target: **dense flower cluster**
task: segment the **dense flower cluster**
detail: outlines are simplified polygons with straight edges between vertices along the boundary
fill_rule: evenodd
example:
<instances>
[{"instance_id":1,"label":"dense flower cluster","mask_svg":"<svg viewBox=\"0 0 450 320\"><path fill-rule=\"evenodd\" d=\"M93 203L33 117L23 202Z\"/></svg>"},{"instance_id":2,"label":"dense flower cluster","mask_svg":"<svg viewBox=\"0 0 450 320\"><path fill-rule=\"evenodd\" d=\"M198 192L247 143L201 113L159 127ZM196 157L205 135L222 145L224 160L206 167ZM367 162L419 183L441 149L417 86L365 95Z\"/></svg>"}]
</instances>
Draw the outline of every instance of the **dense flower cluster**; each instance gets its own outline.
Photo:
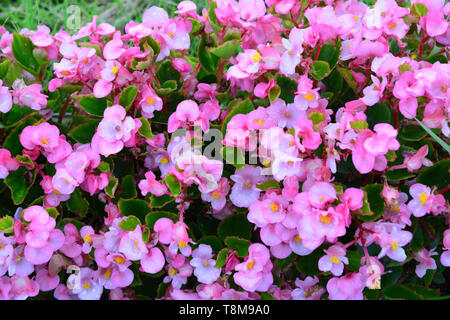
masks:
<instances>
[{"instance_id":1,"label":"dense flower cluster","mask_svg":"<svg viewBox=\"0 0 450 320\"><path fill-rule=\"evenodd\" d=\"M173 19L162 8L151 6L143 15L142 22L130 21L123 30L95 18L73 35L63 29L53 33L45 26L12 34L0 26L0 214L0 299L25 299L31 297L86 300L91 299L359 299L400 298L405 291L424 299L441 295L436 288L446 280L442 273L450 264L449 160L450 66L448 59L450 5L443 0L379 1L213 0L200 16L193 1L180 1Z\"/></svg>"}]
</instances>

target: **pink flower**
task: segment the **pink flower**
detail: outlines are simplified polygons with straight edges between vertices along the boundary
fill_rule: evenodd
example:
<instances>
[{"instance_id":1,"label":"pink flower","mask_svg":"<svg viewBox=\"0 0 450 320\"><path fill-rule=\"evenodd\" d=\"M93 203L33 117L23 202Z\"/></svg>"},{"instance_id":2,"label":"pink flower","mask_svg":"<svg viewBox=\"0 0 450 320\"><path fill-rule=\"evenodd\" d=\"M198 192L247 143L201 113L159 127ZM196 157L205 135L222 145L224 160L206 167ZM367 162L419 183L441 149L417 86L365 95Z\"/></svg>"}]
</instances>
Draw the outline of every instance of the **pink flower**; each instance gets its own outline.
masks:
<instances>
[{"instance_id":1,"label":"pink flower","mask_svg":"<svg viewBox=\"0 0 450 320\"><path fill-rule=\"evenodd\" d=\"M448 229L444 231L443 238L443 249L445 250L441 255L440 260L443 266L449 267L450 265L450 229Z\"/></svg>"},{"instance_id":2,"label":"pink flower","mask_svg":"<svg viewBox=\"0 0 450 320\"><path fill-rule=\"evenodd\" d=\"M11 155L10 151L6 149L0 148L0 179L4 179L9 175L9 171L14 171L18 169L20 165L18 161L14 158L11 157Z\"/></svg>"},{"instance_id":3,"label":"pink flower","mask_svg":"<svg viewBox=\"0 0 450 320\"><path fill-rule=\"evenodd\" d=\"M340 244L338 243L323 251L327 254L319 259L318 266L319 270L324 271L330 271L334 276L338 276L342 275L344 268L344 264L348 264L348 258L345 256L346 252L345 248Z\"/></svg>"},{"instance_id":4,"label":"pink flower","mask_svg":"<svg viewBox=\"0 0 450 320\"><path fill-rule=\"evenodd\" d=\"M2 86L3 82L4 81L0 80L0 112L7 113L11 109L13 104L12 97L12 96L7 86Z\"/></svg>"},{"instance_id":5,"label":"pink flower","mask_svg":"<svg viewBox=\"0 0 450 320\"><path fill-rule=\"evenodd\" d=\"M34 110L40 110L46 107L47 103L47 96L40 93L42 89L42 84L33 84L26 86L23 80L19 79L14 82L12 87L14 91L13 95L14 99L14 103L21 106L27 106Z\"/></svg>"},{"instance_id":6,"label":"pink flower","mask_svg":"<svg viewBox=\"0 0 450 320\"><path fill-rule=\"evenodd\" d=\"M216 268L215 265L216 261L212 259L212 249L210 245L200 244L199 247L192 252L192 258L190 263L194 268L194 274L199 282L205 284L210 284L217 280L221 272L221 268Z\"/></svg>"},{"instance_id":7,"label":"pink flower","mask_svg":"<svg viewBox=\"0 0 450 320\"><path fill-rule=\"evenodd\" d=\"M430 212L432 202L430 201L434 195L431 195L431 189L423 184L416 183L410 187L410 193L413 198L408 204L408 208L412 213L415 217L421 217Z\"/></svg>"},{"instance_id":8,"label":"pink flower","mask_svg":"<svg viewBox=\"0 0 450 320\"><path fill-rule=\"evenodd\" d=\"M426 274L427 270L436 270L437 266L435 261L432 257L433 255L437 255L439 253L434 252L434 250L432 250L428 251L428 250L424 248L415 254L415 258L419 263L416 267L415 271L418 277L422 278Z\"/></svg>"},{"instance_id":9,"label":"pink flower","mask_svg":"<svg viewBox=\"0 0 450 320\"><path fill-rule=\"evenodd\" d=\"M157 273L163 269L165 262L164 256L160 249L156 247L152 247L154 248L149 249L147 254L141 259L141 265L140 270L141 270L147 273L153 273L151 274Z\"/></svg>"},{"instance_id":10,"label":"pink flower","mask_svg":"<svg viewBox=\"0 0 450 320\"><path fill-rule=\"evenodd\" d=\"M230 176L230 179L234 181L235 183L232 188L232 191L230 195L230 199L235 206L242 207L247 207L259 198L261 190L256 187L256 185L262 182L263 178L260 174L260 167L254 167L249 165L245 165L243 169L236 170L235 174Z\"/></svg>"},{"instance_id":11,"label":"pink flower","mask_svg":"<svg viewBox=\"0 0 450 320\"><path fill-rule=\"evenodd\" d=\"M187 126L187 122L193 122L198 119L200 115L200 111L198 106L196 102L192 100L185 100L178 104L176 111L169 117L168 124L168 132L170 133L174 132L179 128L184 128Z\"/></svg>"},{"instance_id":12,"label":"pink flower","mask_svg":"<svg viewBox=\"0 0 450 320\"><path fill-rule=\"evenodd\" d=\"M167 189L165 185L157 181L153 172L152 171L148 171L145 175L146 179L139 182L138 186L141 190L143 196L147 196L147 193L151 193L157 196L161 196L166 193L167 193Z\"/></svg>"},{"instance_id":13,"label":"pink flower","mask_svg":"<svg viewBox=\"0 0 450 320\"><path fill-rule=\"evenodd\" d=\"M327 286L327 290L329 294L329 300L363 300L364 297L362 292L365 286L364 282L361 279L361 275L358 273L352 273L339 278L333 278L328 281Z\"/></svg>"},{"instance_id":14,"label":"pink flower","mask_svg":"<svg viewBox=\"0 0 450 320\"><path fill-rule=\"evenodd\" d=\"M318 287L319 280L316 275L315 277L306 277L305 280L296 279L294 284L298 287L291 292L293 300L320 300L321 296L325 293L325 289L322 287Z\"/></svg>"},{"instance_id":15,"label":"pink flower","mask_svg":"<svg viewBox=\"0 0 450 320\"><path fill-rule=\"evenodd\" d=\"M289 39L282 39L283 46L287 50L281 55L280 71L287 75L291 75L295 73L295 69L302 59L301 56L303 49L302 45L304 40L304 35L302 29L294 28L290 31Z\"/></svg>"},{"instance_id":16,"label":"pink flower","mask_svg":"<svg viewBox=\"0 0 450 320\"><path fill-rule=\"evenodd\" d=\"M223 177L219 180L219 184L218 188L211 192L207 193L202 193L201 196L202 200L210 202L212 207L215 211L219 211L223 209L225 207L226 201L226 196L228 193L230 189L230 185L229 180Z\"/></svg>"},{"instance_id":17,"label":"pink flower","mask_svg":"<svg viewBox=\"0 0 450 320\"><path fill-rule=\"evenodd\" d=\"M380 258L386 255L390 258L396 261L400 262L405 261L406 257L405 249L401 248L411 241L412 237L412 233L404 230L398 230L395 226L392 231L384 236L380 241L380 245L382 249L378 256Z\"/></svg>"},{"instance_id":18,"label":"pink flower","mask_svg":"<svg viewBox=\"0 0 450 320\"><path fill-rule=\"evenodd\" d=\"M249 255L243 263L238 264L235 268L236 272L233 277L236 284L237 284L246 290L251 292L258 291L267 291L273 282L273 277L271 272L273 264L270 260L270 252L263 244L255 243L249 246Z\"/></svg>"}]
</instances>

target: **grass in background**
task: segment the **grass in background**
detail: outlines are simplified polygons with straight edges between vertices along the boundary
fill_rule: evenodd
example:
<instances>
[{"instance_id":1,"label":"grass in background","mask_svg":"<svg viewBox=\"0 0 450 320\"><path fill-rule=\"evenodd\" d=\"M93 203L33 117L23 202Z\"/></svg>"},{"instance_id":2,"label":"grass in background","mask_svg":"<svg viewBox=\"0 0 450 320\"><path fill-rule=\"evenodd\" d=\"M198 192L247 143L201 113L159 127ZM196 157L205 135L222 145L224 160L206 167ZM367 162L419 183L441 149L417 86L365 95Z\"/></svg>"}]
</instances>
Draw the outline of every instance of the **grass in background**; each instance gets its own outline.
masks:
<instances>
[{"instance_id":1,"label":"grass in background","mask_svg":"<svg viewBox=\"0 0 450 320\"><path fill-rule=\"evenodd\" d=\"M142 21L142 15L146 9L152 6L158 6L164 8L172 17L177 5L182 0L73 0L2 0L0 7L0 25L4 26L8 31L13 32L21 30L23 28L34 30L39 25L46 25L51 28L53 33L61 29L67 29L68 8L73 5L79 6L81 14L81 24L82 26L91 21L93 15L97 15L99 23L106 22L118 27L123 27L128 21ZM208 0L193 0L200 9L208 6Z\"/></svg>"}]
</instances>

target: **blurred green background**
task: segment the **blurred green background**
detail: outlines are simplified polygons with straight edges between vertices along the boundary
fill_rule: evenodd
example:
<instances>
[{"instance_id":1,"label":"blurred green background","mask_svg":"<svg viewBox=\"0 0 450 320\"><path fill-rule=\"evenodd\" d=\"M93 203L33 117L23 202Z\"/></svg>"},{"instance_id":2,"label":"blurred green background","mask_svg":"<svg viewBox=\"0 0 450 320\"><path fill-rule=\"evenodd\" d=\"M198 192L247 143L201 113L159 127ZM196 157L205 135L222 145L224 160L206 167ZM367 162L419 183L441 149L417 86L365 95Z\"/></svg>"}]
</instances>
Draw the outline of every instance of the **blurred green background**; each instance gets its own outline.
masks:
<instances>
[{"instance_id":1,"label":"blurred green background","mask_svg":"<svg viewBox=\"0 0 450 320\"><path fill-rule=\"evenodd\" d=\"M167 10L172 17L177 5L182 0L78 0L0 0L0 25L4 26L9 32L18 31L23 28L27 28L31 30L35 29L37 25L44 24L51 28L52 32L55 32L62 28L67 29L67 21L71 13L70 6L78 6L80 14L81 26L91 21L93 15L97 15L99 23L103 22L107 22L117 27L122 27L128 22L132 20L137 21L141 21L142 15L146 9L152 6L158 6ZM208 6L208 0L192 0L196 2L200 12L201 8Z\"/></svg>"}]
</instances>

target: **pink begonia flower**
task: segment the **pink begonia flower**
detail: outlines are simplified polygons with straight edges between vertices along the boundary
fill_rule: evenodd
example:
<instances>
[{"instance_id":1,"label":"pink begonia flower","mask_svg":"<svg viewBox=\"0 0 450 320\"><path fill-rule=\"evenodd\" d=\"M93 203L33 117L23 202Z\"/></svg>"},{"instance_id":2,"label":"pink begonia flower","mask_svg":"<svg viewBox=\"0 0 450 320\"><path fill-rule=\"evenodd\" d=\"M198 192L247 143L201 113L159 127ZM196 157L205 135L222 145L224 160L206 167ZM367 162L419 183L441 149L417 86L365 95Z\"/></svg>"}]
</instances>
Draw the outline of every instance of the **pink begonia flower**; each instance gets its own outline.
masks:
<instances>
[{"instance_id":1,"label":"pink begonia flower","mask_svg":"<svg viewBox=\"0 0 450 320\"><path fill-rule=\"evenodd\" d=\"M218 188L211 192L207 193L202 193L201 196L202 200L210 202L212 207L215 211L219 211L223 209L225 207L226 201L226 196L228 193L230 189L230 185L229 180L223 177L222 177L219 182L218 184Z\"/></svg>"},{"instance_id":2,"label":"pink begonia flower","mask_svg":"<svg viewBox=\"0 0 450 320\"><path fill-rule=\"evenodd\" d=\"M394 96L400 99L399 104L399 109L403 116L409 119L413 119L416 115L418 104L416 98L424 94L424 88L422 84L417 80L415 76L412 72L407 71L402 73L400 77L396 82L393 91Z\"/></svg>"},{"instance_id":3,"label":"pink begonia flower","mask_svg":"<svg viewBox=\"0 0 450 320\"><path fill-rule=\"evenodd\" d=\"M230 199L232 203L236 206L241 207L247 207L259 198L261 190L255 186L260 183L265 179L260 175L261 168L248 165L245 165L244 168L236 170L235 174L230 176L230 179L234 181L235 183L232 188L232 191L230 195Z\"/></svg>"},{"instance_id":4,"label":"pink begonia flower","mask_svg":"<svg viewBox=\"0 0 450 320\"><path fill-rule=\"evenodd\" d=\"M377 103L379 102L379 101L383 96L384 90L386 86L387 82L387 78L383 77L381 83L378 78L374 76L371 76L372 82L373 82L371 86L366 87L363 91L364 96L360 99L368 106L372 106Z\"/></svg>"},{"instance_id":5,"label":"pink begonia flower","mask_svg":"<svg viewBox=\"0 0 450 320\"><path fill-rule=\"evenodd\" d=\"M410 187L410 193L413 198L408 204L408 208L412 213L415 217L421 217L430 212L432 201L430 201L433 196L430 188L422 184L416 183Z\"/></svg>"},{"instance_id":6,"label":"pink begonia flower","mask_svg":"<svg viewBox=\"0 0 450 320\"><path fill-rule=\"evenodd\" d=\"M11 155L10 151L6 149L0 148L0 179L4 179L9 175L9 171L14 171L18 169L20 165L18 161L14 158L11 157Z\"/></svg>"},{"instance_id":7,"label":"pink begonia flower","mask_svg":"<svg viewBox=\"0 0 450 320\"><path fill-rule=\"evenodd\" d=\"M256 97L263 98L267 97L271 88L275 86L276 83L275 83L274 79L271 79L268 83L262 82L257 84L254 89L254 94Z\"/></svg>"},{"instance_id":8,"label":"pink begonia flower","mask_svg":"<svg viewBox=\"0 0 450 320\"><path fill-rule=\"evenodd\" d=\"M215 268L216 261L212 257L212 249L210 245L200 244L199 247L192 252L192 258L189 263L194 267L194 274L199 282L205 284L210 284L217 280L221 272L221 268Z\"/></svg>"},{"instance_id":9,"label":"pink begonia flower","mask_svg":"<svg viewBox=\"0 0 450 320\"><path fill-rule=\"evenodd\" d=\"M291 75L295 73L296 66L300 63L301 59L301 55L303 51L302 45L304 40L304 35L302 29L294 28L290 32L289 39L282 39L283 45L286 51L282 54L281 58L280 69L281 72L287 75Z\"/></svg>"},{"instance_id":10,"label":"pink begonia flower","mask_svg":"<svg viewBox=\"0 0 450 320\"><path fill-rule=\"evenodd\" d=\"M199 101L208 100L215 100L218 93L216 90L216 84L212 84L200 83L197 86L197 90L194 94L194 98Z\"/></svg>"},{"instance_id":11,"label":"pink begonia flower","mask_svg":"<svg viewBox=\"0 0 450 320\"><path fill-rule=\"evenodd\" d=\"M409 172L412 172L419 169L423 166L431 166L432 162L424 157L428 154L428 145L424 145L415 153L410 155L410 156L405 157L404 160L403 164L405 165Z\"/></svg>"},{"instance_id":12,"label":"pink begonia flower","mask_svg":"<svg viewBox=\"0 0 450 320\"><path fill-rule=\"evenodd\" d=\"M193 122L198 119L200 115L200 111L198 106L196 102L192 100L185 100L178 104L176 111L169 117L168 124L168 132L170 133L174 132L179 128L184 128L187 126L187 122Z\"/></svg>"},{"instance_id":13,"label":"pink begonia flower","mask_svg":"<svg viewBox=\"0 0 450 320\"><path fill-rule=\"evenodd\" d=\"M448 229L444 231L443 238L443 248L444 252L442 253L440 257L440 261L443 266L449 267L450 265L450 229Z\"/></svg>"},{"instance_id":14,"label":"pink begonia flower","mask_svg":"<svg viewBox=\"0 0 450 320\"><path fill-rule=\"evenodd\" d=\"M141 226L137 225L134 231L130 231L126 232L124 236L122 236L120 242L118 250L124 254L126 258L132 261L138 260L142 259L144 255L148 253L148 250L143 240Z\"/></svg>"},{"instance_id":15,"label":"pink begonia flower","mask_svg":"<svg viewBox=\"0 0 450 320\"><path fill-rule=\"evenodd\" d=\"M24 300L30 297L34 297L38 295L39 291L39 285L36 281L32 280L25 276L14 275L10 279L11 290L14 296L13 300Z\"/></svg>"},{"instance_id":16,"label":"pink begonia flower","mask_svg":"<svg viewBox=\"0 0 450 320\"><path fill-rule=\"evenodd\" d=\"M297 146L300 150L304 150L304 148L314 150L318 148L322 142L321 138L320 133L314 131L313 126L313 121L302 116L297 119L296 127L294 127L295 131L295 141ZM300 136L302 140L300 143Z\"/></svg>"},{"instance_id":17,"label":"pink begonia flower","mask_svg":"<svg viewBox=\"0 0 450 320\"><path fill-rule=\"evenodd\" d=\"M375 257L369 257L368 261L367 263L367 259L364 255L360 261L361 265L362 265L359 271L366 284L366 287L370 289L381 289L381 277L384 273L384 267L382 263Z\"/></svg>"},{"instance_id":18,"label":"pink begonia flower","mask_svg":"<svg viewBox=\"0 0 450 320\"><path fill-rule=\"evenodd\" d=\"M80 255L82 251L82 247L79 243L81 239L80 238L77 228L71 223L69 223L64 226L64 232L65 238L64 243L59 250L61 252L65 255L70 258L74 258Z\"/></svg>"},{"instance_id":19,"label":"pink begonia flower","mask_svg":"<svg viewBox=\"0 0 450 320\"><path fill-rule=\"evenodd\" d=\"M334 276L338 276L342 275L344 268L344 264L349 264L348 258L344 255L346 255L346 251L342 244L336 244L323 251L327 254L320 258L318 262L318 266L319 270L324 271L330 271Z\"/></svg>"},{"instance_id":20,"label":"pink begonia flower","mask_svg":"<svg viewBox=\"0 0 450 320\"><path fill-rule=\"evenodd\" d=\"M79 278L80 276L80 286L74 286L70 293L77 294L80 300L99 300L103 292L103 286L98 283L97 276L97 271L93 271L92 269L84 267L80 269Z\"/></svg>"},{"instance_id":21,"label":"pink begonia flower","mask_svg":"<svg viewBox=\"0 0 450 320\"><path fill-rule=\"evenodd\" d=\"M20 106L27 106L34 110L40 110L46 107L47 103L47 95L41 94L42 86L41 84L32 84L27 86L22 79L18 79L12 84L13 94L13 99L14 103Z\"/></svg>"},{"instance_id":22,"label":"pink begonia flower","mask_svg":"<svg viewBox=\"0 0 450 320\"><path fill-rule=\"evenodd\" d=\"M140 189L143 196L146 196L148 192L157 196L161 196L166 193L167 193L167 189L165 185L164 184L157 181L153 172L152 171L148 171L145 175L146 179L139 182L138 186Z\"/></svg>"},{"instance_id":23,"label":"pink begonia flower","mask_svg":"<svg viewBox=\"0 0 450 320\"><path fill-rule=\"evenodd\" d=\"M36 205L26 209L23 214L24 221L29 221L30 223L27 227L28 232L25 234L26 246L24 252L27 260L35 264L42 264L49 261L54 251L58 250L64 244L64 234L59 230L54 228L56 223L54 218L50 217L47 211L41 207Z\"/></svg>"},{"instance_id":24,"label":"pink begonia flower","mask_svg":"<svg viewBox=\"0 0 450 320\"><path fill-rule=\"evenodd\" d=\"M142 111L142 115L147 118L153 118L153 114L155 110L157 111L161 111L163 106L163 104L162 100L154 91L150 86L145 86L142 90L142 99L140 102L140 106Z\"/></svg>"},{"instance_id":25,"label":"pink begonia flower","mask_svg":"<svg viewBox=\"0 0 450 320\"><path fill-rule=\"evenodd\" d=\"M8 87L4 86L3 87L3 82L4 81L0 80L0 112L7 113L12 108L13 104L12 96L10 92Z\"/></svg>"},{"instance_id":26,"label":"pink begonia flower","mask_svg":"<svg viewBox=\"0 0 450 320\"><path fill-rule=\"evenodd\" d=\"M448 21L444 16L443 10L438 10L434 8L428 8L427 13L424 17L421 18L420 23L423 27L429 36L434 37L444 34L448 29L449 26Z\"/></svg>"},{"instance_id":27,"label":"pink begonia flower","mask_svg":"<svg viewBox=\"0 0 450 320\"><path fill-rule=\"evenodd\" d=\"M382 249L377 257L380 258L386 255L393 260L400 262L404 261L407 257L405 251L402 247L409 243L413 237L412 233L408 231L400 230L394 227L392 231L381 239L380 240L380 245Z\"/></svg>"},{"instance_id":28,"label":"pink begonia flower","mask_svg":"<svg viewBox=\"0 0 450 320\"><path fill-rule=\"evenodd\" d=\"M318 286L319 280L317 276L313 277L305 277L305 280L296 279L294 284L298 287L293 290L291 294L293 300L320 300L321 296L326 292L325 288Z\"/></svg>"},{"instance_id":29,"label":"pink begonia flower","mask_svg":"<svg viewBox=\"0 0 450 320\"><path fill-rule=\"evenodd\" d=\"M105 109L103 120L99 123L96 134L93 136L91 145L93 150L107 157L112 154L120 152L126 144L134 139L136 133L142 124L139 120L126 115L126 109L119 105L115 105Z\"/></svg>"},{"instance_id":30,"label":"pink begonia flower","mask_svg":"<svg viewBox=\"0 0 450 320\"><path fill-rule=\"evenodd\" d=\"M353 211L360 209L363 205L363 201L364 193L362 190L355 188L347 188L344 193L340 198L341 201L347 204L348 208Z\"/></svg>"},{"instance_id":31,"label":"pink begonia flower","mask_svg":"<svg viewBox=\"0 0 450 320\"><path fill-rule=\"evenodd\" d=\"M55 289L58 285L60 281L59 275L51 276L49 273L47 269L41 269L36 275L36 281L39 285L39 290L42 291L50 291Z\"/></svg>"},{"instance_id":32,"label":"pink begonia flower","mask_svg":"<svg viewBox=\"0 0 450 320\"><path fill-rule=\"evenodd\" d=\"M182 222L173 223L173 221L167 218L161 218L156 221L153 230L158 233L158 241L163 244L167 244L171 246L171 251L175 251L175 254L178 248L183 255L188 256L191 254L191 249L188 243L192 241L189 236L187 232L186 225Z\"/></svg>"},{"instance_id":33,"label":"pink begonia flower","mask_svg":"<svg viewBox=\"0 0 450 320\"><path fill-rule=\"evenodd\" d=\"M365 287L365 283L361 279L361 275L358 273L351 273L339 278L333 278L328 281L327 286L327 290L329 294L329 300L364 300L363 290Z\"/></svg>"},{"instance_id":34,"label":"pink begonia flower","mask_svg":"<svg viewBox=\"0 0 450 320\"><path fill-rule=\"evenodd\" d=\"M419 262L419 263L416 267L415 271L417 275L419 278L423 278L428 270L436 270L437 268L436 261L431 257L434 255L438 255L438 253L433 251L435 250L430 250L430 251L424 248L422 248L419 252L415 253L415 260Z\"/></svg>"},{"instance_id":35,"label":"pink begonia flower","mask_svg":"<svg viewBox=\"0 0 450 320\"><path fill-rule=\"evenodd\" d=\"M153 273L151 274L157 273L163 269L165 263L165 259L163 254L159 248L155 247L154 247L150 249L149 249L147 254L140 260L141 264L140 270L141 270L147 273Z\"/></svg>"},{"instance_id":36,"label":"pink begonia flower","mask_svg":"<svg viewBox=\"0 0 450 320\"><path fill-rule=\"evenodd\" d=\"M286 107L286 103L281 99L277 99L266 109L268 114L273 121L281 128L285 128L285 127L289 129L295 126L298 118L301 116L306 116L303 112L298 110L297 106L294 104L288 104Z\"/></svg>"},{"instance_id":37,"label":"pink begonia flower","mask_svg":"<svg viewBox=\"0 0 450 320\"><path fill-rule=\"evenodd\" d=\"M190 17L194 19L198 19L198 14L196 13L197 7L195 3L191 1L181 1L177 6L177 10L174 12L177 14L181 17Z\"/></svg>"},{"instance_id":38,"label":"pink begonia flower","mask_svg":"<svg viewBox=\"0 0 450 320\"><path fill-rule=\"evenodd\" d=\"M273 277L271 271L273 266L270 260L270 252L263 244L255 243L250 245L249 249L249 254L245 261L235 266L236 272L233 277L235 283L243 288L247 291L253 292L256 291L267 291L273 282Z\"/></svg>"},{"instance_id":39,"label":"pink begonia flower","mask_svg":"<svg viewBox=\"0 0 450 320\"><path fill-rule=\"evenodd\" d=\"M264 16L266 12L266 7L264 1L265 0L240 0L239 3L240 17L248 21L252 21L260 18Z\"/></svg>"},{"instance_id":40,"label":"pink begonia flower","mask_svg":"<svg viewBox=\"0 0 450 320\"><path fill-rule=\"evenodd\" d=\"M289 12L294 6L296 2L295 0L265 0L267 6L272 7L274 6L275 8L275 12L279 14L288 14Z\"/></svg>"},{"instance_id":41,"label":"pink begonia flower","mask_svg":"<svg viewBox=\"0 0 450 320\"><path fill-rule=\"evenodd\" d=\"M121 39L120 31L116 31L113 36L113 39L106 43L103 49L103 57L107 60L114 60L119 58L125 50L123 47L123 42Z\"/></svg>"},{"instance_id":42,"label":"pink begonia flower","mask_svg":"<svg viewBox=\"0 0 450 320\"><path fill-rule=\"evenodd\" d=\"M54 149L59 146L59 130L57 127L46 122L45 122L35 126L29 126L25 127L20 136L20 141L24 148L31 150L35 149L36 147L40 147L45 151L50 152Z\"/></svg>"}]
</instances>

